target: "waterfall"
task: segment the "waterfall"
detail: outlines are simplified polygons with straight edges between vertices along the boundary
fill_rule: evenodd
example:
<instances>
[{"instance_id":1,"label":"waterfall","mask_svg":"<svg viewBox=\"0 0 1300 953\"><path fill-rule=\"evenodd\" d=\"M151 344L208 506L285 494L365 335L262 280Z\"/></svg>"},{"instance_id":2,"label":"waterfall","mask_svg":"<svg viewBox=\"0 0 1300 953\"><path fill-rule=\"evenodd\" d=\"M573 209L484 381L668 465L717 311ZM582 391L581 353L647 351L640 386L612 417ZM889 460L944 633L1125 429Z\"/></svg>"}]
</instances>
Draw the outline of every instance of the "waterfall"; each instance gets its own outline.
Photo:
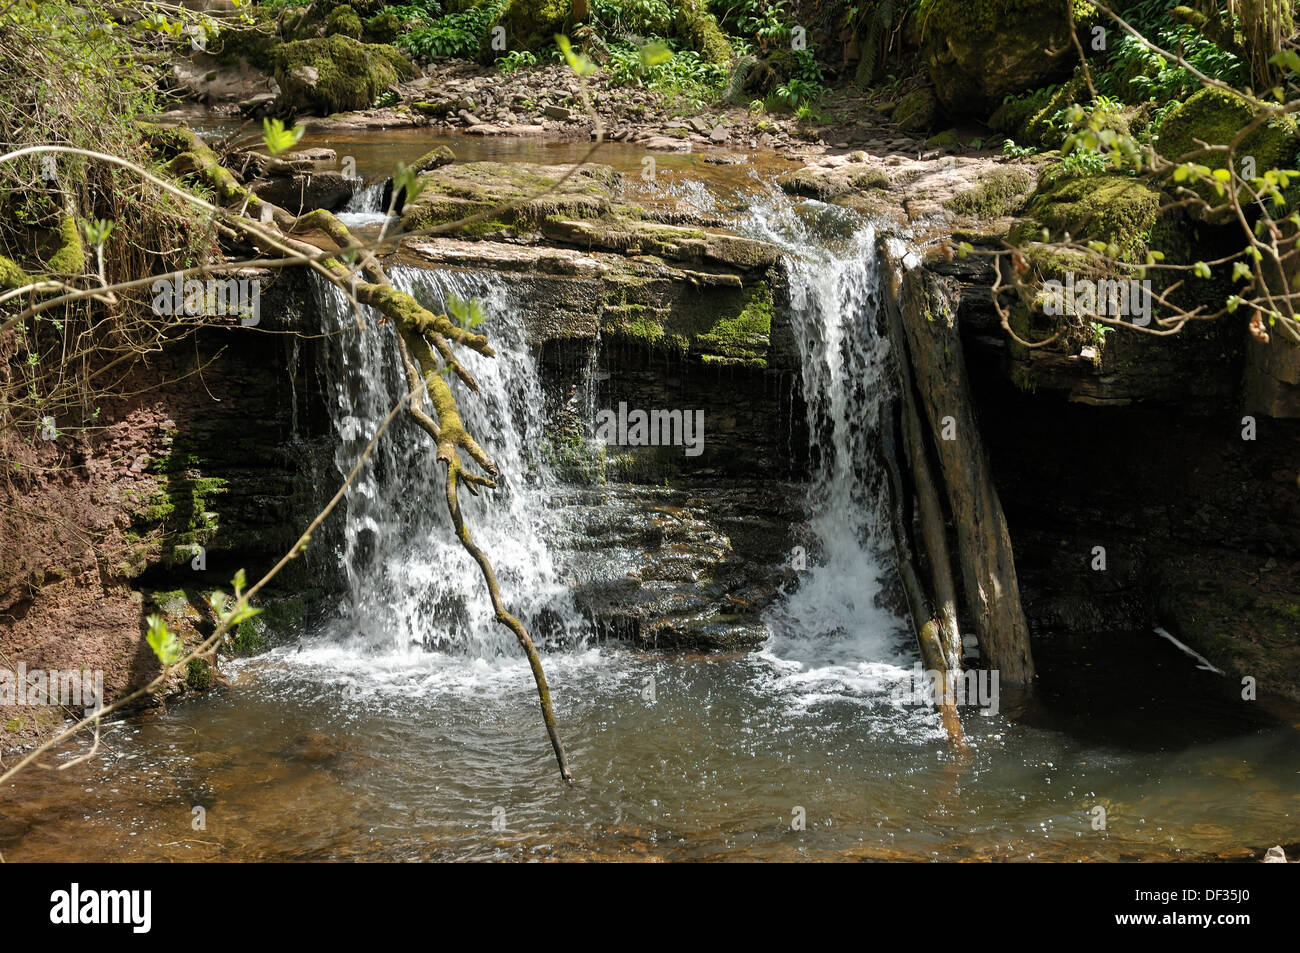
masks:
<instances>
[{"instance_id":1,"label":"waterfall","mask_svg":"<svg viewBox=\"0 0 1300 953\"><path fill-rule=\"evenodd\" d=\"M342 223L350 228L382 224L387 217L387 210L384 204L384 194L386 186L386 179L376 183L364 185L356 190L337 216Z\"/></svg>"},{"instance_id":2,"label":"waterfall","mask_svg":"<svg viewBox=\"0 0 1300 953\"><path fill-rule=\"evenodd\" d=\"M339 609L337 628L355 648L382 653L434 650L477 658L518 657L517 643L496 621L478 567L458 544L445 509L443 467L435 462L433 441L400 412L348 491L340 559L347 584ZM488 316L482 328L499 356L490 359L464 350L458 355L483 391L475 395L454 378L452 384L465 423L500 469L500 488L476 498L462 488L461 505L472 534L494 563L504 600L538 642L579 640L584 625L559 577L545 541L554 479L540 454L534 452L542 433L542 395L532 353L505 284L497 276L398 267L390 269L391 282L437 312L445 311L447 297L481 298ZM378 325L376 313L362 307L360 318L343 292L319 278L312 285L325 330L332 333L322 379L328 381L330 412L337 435L335 462L340 475L349 471L393 405L407 390L391 324Z\"/></svg>"},{"instance_id":3,"label":"waterfall","mask_svg":"<svg viewBox=\"0 0 1300 953\"><path fill-rule=\"evenodd\" d=\"M878 603L886 580L893 574L885 482L873 451L893 384L887 367L888 341L877 329L876 314L881 293L875 229L850 212L817 202L792 203L780 196L753 209L743 227L747 232L785 247L791 317L801 361L801 384L806 408L811 476L804 499L812 540L797 586L770 610L765 620L774 635L764 652L807 688L807 681L823 681L837 691L872 692L913 658L904 621Z\"/></svg>"}]
</instances>

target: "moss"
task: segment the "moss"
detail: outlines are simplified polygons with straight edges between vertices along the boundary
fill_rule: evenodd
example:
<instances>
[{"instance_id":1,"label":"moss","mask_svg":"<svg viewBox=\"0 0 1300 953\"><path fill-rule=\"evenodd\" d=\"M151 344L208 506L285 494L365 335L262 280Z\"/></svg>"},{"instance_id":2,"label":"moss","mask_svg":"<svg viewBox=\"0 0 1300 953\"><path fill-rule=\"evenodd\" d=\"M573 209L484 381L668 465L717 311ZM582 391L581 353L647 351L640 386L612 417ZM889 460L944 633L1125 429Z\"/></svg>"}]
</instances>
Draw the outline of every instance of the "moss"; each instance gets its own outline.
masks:
<instances>
[{"instance_id":1,"label":"moss","mask_svg":"<svg viewBox=\"0 0 1300 953\"><path fill-rule=\"evenodd\" d=\"M921 0L919 7L919 23L923 37L938 33L951 36L959 36L971 42L994 40L1005 34L1018 32L1022 18L1028 12L1036 12L1044 7L1058 6L1061 19L1065 17L1065 3L1040 0ZM1071 0L1075 22L1087 21L1096 15L1096 8L1086 0Z\"/></svg>"},{"instance_id":2,"label":"moss","mask_svg":"<svg viewBox=\"0 0 1300 953\"><path fill-rule=\"evenodd\" d=\"M325 31L327 35L341 35L360 40L362 35L362 24L360 18L352 6L344 4L337 7L330 12L326 20Z\"/></svg>"},{"instance_id":3,"label":"moss","mask_svg":"<svg viewBox=\"0 0 1300 953\"><path fill-rule=\"evenodd\" d=\"M994 218L1012 213L1019 208L1034 185L1034 177L1026 168L1011 166L996 170L993 174L983 179L973 188L950 199L944 203L945 207L957 213L980 218Z\"/></svg>"},{"instance_id":4,"label":"moss","mask_svg":"<svg viewBox=\"0 0 1300 953\"><path fill-rule=\"evenodd\" d=\"M903 131L917 131L931 127L938 112L938 103L932 90L928 87L922 87L902 97L893 110L892 119Z\"/></svg>"},{"instance_id":5,"label":"moss","mask_svg":"<svg viewBox=\"0 0 1300 953\"><path fill-rule=\"evenodd\" d=\"M288 641L301 635L306 620L307 601L299 596L286 597L260 600L259 604L260 612L237 627L226 648L232 655L245 656L260 653L274 644Z\"/></svg>"},{"instance_id":6,"label":"moss","mask_svg":"<svg viewBox=\"0 0 1300 953\"><path fill-rule=\"evenodd\" d=\"M16 733L22 730L26 724L26 720L25 716L18 716L8 720L5 724L5 731L9 733Z\"/></svg>"},{"instance_id":7,"label":"moss","mask_svg":"<svg viewBox=\"0 0 1300 953\"><path fill-rule=\"evenodd\" d=\"M219 34L219 47L213 50L219 62L226 65L237 64L241 59L262 70L271 71L274 67L274 55L279 43L279 34L269 22L264 29L224 30ZM285 11L284 36L294 35L293 20L301 15L301 11ZM271 22L274 18L263 8L245 6L251 15Z\"/></svg>"},{"instance_id":8,"label":"moss","mask_svg":"<svg viewBox=\"0 0 1300 953\"><path fill-rule=\"evenodd\" d=\"M451 148L444 145L435 148L424 154L413 163L410 167L415 174L433 170L449 164L455 161L455 155Z\"/></svg>"},{"instance_id":9,"label":"moss","mask_svg":"<svg viewBox=\"0 0 1300 953\"><path fill-rule=\"evenodd\" d=\"M205 691L211 689L215 683L215 675L211 663L204 659L196 658L190 660L187 666L185 681L188 688L197 691Z\"/></svg>"},{"instance_id":10,"label":"moss","mask_svg":"<svg viewBox=\"0 0 1300 953\"><path fill-rule=\"evenodd\" d=\"M1162 157L1172 161L1202 149L1197 140L1213 145L1225 146L1256 116L1251 105L1238 94L1207 87L1194 94L1172 111L1161 124L1155 147ZM1269 120L1247 135L1235 151L1238 170L1244 157L1253 157L1258 176L1274 168L1293 169L1298 144L1294 122L1290 120ZM1196 156L1191 160L1213 169L1226 168L1226 152L1209 152ZM1212 206L1225 202L1208 182L1195 185L1196 192ZM1248 193L1243 189L1242 202L1248 201Z\"/></svg>"},{"instance_id":11,"label":"moss","mask_svg":"<svg viewBox=\"0 0 1300 953\"><path fill-rule=\"evenodd\" d=\"M393 42L401 32L402 26L402 21L395 13L383 11L365 21L363 31L363 37L371 42L388 44Z\"/></svg>"},{"instance_id":12,"label":"moss","mask_svg":"<svg viewBox=\"0 0 1300 953\"><path fill-rule=\"evenodd\" d=\"M947 149L955 151L961 147L961 138L959 132L953 127L928 138L925 142L926 147L932 149Z\"/></svg>"},{"instance_id":13,"label":"moss","mask_svg":"<svg viewBox=\"0 0 1300 953\"><path fill-rule=\"evenodd\" d=\"M674 29L678 36L696 50L706 62L724 65L731 63L733 55L731 45L708 9L706 0L677 0L674 13Z\"/></svg>"},{"instance_id":14,"label":"moss","mask_svg":"<svg viewBox=\"0 0 1300 953\"><path fill-rule=\"evenodd\" d=\"M173 453L160 456L151 461L147 469L158 481L158 490L131 514L135 529L155 532L160 531L164 550L163 565L176 565L188 561L194 554L194 546L206 546L219 532L218 514L215 509L215 498L226 491L226 480L201 476L201 460L192 453Z\"/></svg>"},{"instance_id":15,"label":"moss","mask_svg":"<svg viewBox=\"0 0 1300 953\"><path fill-rule=\"evenodd\" d=\"M1170 113L1162 123L1157 141L1157 150L1164 158L1173 160L1189 152L1199 150L1198 139L1212 145L1226 145L1254 116L1253 109L1247 101L1239 95L1221 89L1207 88L1194 94ZM1238 155L1253 155L1260 171L1281 166L1288 167L1295 154L1297 144L1293 128L1280 121L1271 121L1262 125L1245 138L1238 148ZM1224 166L1223 156L1211 154L1195 160L1212 168Z\"/></svg>"},{"instance_id":16,"label":"moss","mask_svg":"<svg viewBox=\"0 0 1300 953\"><path fill-rule=\"evenodd\" d=\"M416 201L404 207L402 226L411 231L435 226L508 203L519 203L513 208L500 210L493 217L498 223L530 228L538 228L548 219L594 219L611 210L611 187L616 175L609 166L586 165L561 185L562 168L521 163L478 162L443 166L423 176L424 190Z\"/></svg>"},{"instance_id":17,"label":"moss","mask_svg":"<svg viewBox=\"0 0 1300 953\"><path fill-rule=\"evenodd\" d=\"M1009 97L997 109L988 120L990 128L1004 133L1021 146L1030 145L1045 148L1057 148L1064 139L1064 131L1054 124L1054 117L1084 95L1086 83L1081 72L1077 71L1070 81L1054 87L1046 87L1021 96Z\"/></svg>"},{"instance_id":18,"label":"moss","mask_svg":"<svg viewBox=\"0 0 1300 953\"><path fill-rule=\"evenodd\" d=\"M57 249L48 261L49 272L54 275L78 275L84 272L86 266L85 253L80 232L75 220L70 216L62 219L56 230L58 245Z\"/></svg>"},{"instance_id":19,"label":"moss","mask_svg":"<svg viewBox=\"0 0 1300 953\"><path fill-rule=\"evenodd\" d=\"M759 282L754 285L742 310L735 316L722 318L708 331L697 336L695 345L707 351L702 357L706 363L741 363L761 367L766 366L766 353L769 345L774 302L771 290L766 282Z\"/></svg>"},{"instance_id":20,"label":"moss","mask_svg":"<svg viewBox=\"0 0 1300 953\"><path fill-rule=\"evenodd\" d=\"M1076 24L1084 25L1098 14L1094 6L1084 0L922 0L916 17L929 73L948 112L955 117L983 117L998 107L1005 97L1039 85L1061 72L1073 58L1068 29L1067 2L1072 7ZM1046 50L1060 51L1053 55L1044 54Z\"/></svg>"},{"instance_id":21,"label":"moss","mask_svg":"<svg viewBox=\"0 0 1300 953\"><path fill-rule=\"evenodd\" d=\"M506 28L506 40L512 50L550 50L555 48L554 35L568 33L571 5L570 0L509 0L498 23Z\"/></svg>"},{"instance_id":22,"label":"moss","mask_svg":"<svg viewBox=\"0 0 1300 953\"><path fill-rule=\"evenodd\" d=\"M29 283L31 279L21 267L16 264L13 260L0 255L0 289L10 289L17 288Z\"/></svg>"},{"instance_id":23,"label":"moss","mask_svg":"<svg viewBox=\"0 0 1300 953\"><path fill-rule=\"evenodd\" d=\"M274 54L274 72L288 107L304 111L317 111L325 114L366 108L382 93L413 74L413 68L403 55L391 46L379 44L364 44L348 36L334 35L326 37L294 41L281 46ZM303 67L317 70L317 77L313 85L293 76L294 71Z\"/></svg>"},{"instance_id":24,"label":"moss","mask_svg":"<svg viewBox=\"0 0 1300 953\"><path fill-rule=\"evenodd\" d=\"M1068 180L1040 188L1032 200L1028 210L1029 218L1017 224L1011 231L1011 241L1020 244L1037 240L1041 229L1046 228L1054 240L1067 232L1075 239L1099 240L1117 246L1120 258L1128 261L1138 260L1144 255L1160 213L1161 195L1136 179L1120 175L1099 175Z\"/></svg>"}]
</instances>

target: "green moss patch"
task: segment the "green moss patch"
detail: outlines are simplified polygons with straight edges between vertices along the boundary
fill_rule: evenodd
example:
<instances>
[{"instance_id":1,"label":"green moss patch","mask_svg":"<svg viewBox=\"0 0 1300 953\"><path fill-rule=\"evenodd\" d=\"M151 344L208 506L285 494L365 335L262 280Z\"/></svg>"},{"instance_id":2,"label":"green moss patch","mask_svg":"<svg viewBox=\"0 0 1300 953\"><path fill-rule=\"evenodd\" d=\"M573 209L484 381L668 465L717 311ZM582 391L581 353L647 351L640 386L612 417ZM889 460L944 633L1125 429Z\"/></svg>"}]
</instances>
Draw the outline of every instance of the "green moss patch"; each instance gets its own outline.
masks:
<instances>
[{"instance_id":1,"label":"green moss patch","mask_svg":"<svg viewBox=\"0 0 1300 953\"><path fill-rule=\"evenodd\" d=\"M1147 249L1152 230L1160 214L1161 194L1136 179L1120 175L1099 175L1068 180L1040 187L1030 204L1027 218L1012 229L1011 240L1020 244L1038 240L1041 229L1046 228L1055 241L1068 232L1074 239L1100 240L1117 247L1121 260L1138 261Z\"/></svg>"},{"instance_id":2,"label":"green moss patch","mask_svg":"<svg viewBox=\"0 0 1300 953\"><path fill-rule=\"evenodd\" d=\"M327 114L370 107L379 94L413 75L413 68L403 55L393 47L382 44L364 44L349 36L336 34L331 36L294 41L279 47L274 53L274 72L287 104L293 109Z\"/></svg>"}]
</instances>

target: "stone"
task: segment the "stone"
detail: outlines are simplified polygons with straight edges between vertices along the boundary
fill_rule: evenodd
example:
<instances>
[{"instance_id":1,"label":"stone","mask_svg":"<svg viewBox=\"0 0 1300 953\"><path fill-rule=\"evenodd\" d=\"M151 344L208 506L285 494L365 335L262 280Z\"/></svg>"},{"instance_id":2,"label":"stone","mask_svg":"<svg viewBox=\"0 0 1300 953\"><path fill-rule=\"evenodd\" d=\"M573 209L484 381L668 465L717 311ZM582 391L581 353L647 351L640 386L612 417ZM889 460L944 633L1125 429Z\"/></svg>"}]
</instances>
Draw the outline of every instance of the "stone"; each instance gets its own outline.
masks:
<instances>
[{"instance_id":1,"label":"stone","mask_svg":"<svg viewBox=\"0 0 1300 953\"><path fill-rule=\"evenodd\" d=\"M325 171L321 172L301 172L288 176L273 176L255 181L250 188L262 199L282 207L292 214L318 209L334 211L342 207L352 195L355 188L354 181L340 172Z\"/></svg>"},{"instance_id":2,"label":"stone","mask_svg":"<svg viewBox=\"0 0 1300 953\"><path fill-rule=\"evenodd\" d=\"M939 105L934 89L927 86L919 88L900 99L892 114L893 121L905 132L911 132L929 129L933 125L938 113Z\"/></svg>"},{"instance_id":3,"label":"stone","mask_svg":"<svg viewBox=\"0 0 1300 953\"><path fill-rule=\"evenodd\" d=\"M952 117L988 117L1007 96L1043 86L1068 72L1078 56L1070 40L1066 3L1073 5L1074 18L1081 31L1097 12L1087 0L929 0L921 14L922 52L940 104Z\"/></svg>"},{"instance_id":4,"label":"stone","mask_svg":"<svg viewBox=\"0 0 1300 953\"><path fill-rule=\"evenodd\" d=\"M543 111L546 116L559 120L566 121L572 119L574 114L572 110L566 107L554 105L548 105L544 107Z\"/></svg>"}]
</instances>

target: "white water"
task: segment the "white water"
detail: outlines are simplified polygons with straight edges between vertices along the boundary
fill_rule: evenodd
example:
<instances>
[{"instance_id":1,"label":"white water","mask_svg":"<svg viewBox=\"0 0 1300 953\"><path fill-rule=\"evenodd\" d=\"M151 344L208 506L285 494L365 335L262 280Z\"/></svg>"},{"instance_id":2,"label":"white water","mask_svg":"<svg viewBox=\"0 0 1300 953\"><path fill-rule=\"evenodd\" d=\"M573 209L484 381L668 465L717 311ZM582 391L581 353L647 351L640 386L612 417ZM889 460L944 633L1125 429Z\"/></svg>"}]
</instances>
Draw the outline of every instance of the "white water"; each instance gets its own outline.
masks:
<instances>
[{"instance_id":1,"label":"white water","mask_svg":"<svg viewBox=\"0 0 1300 953\"><path fill-rule=\"evenodd\" d=\"M521 656L512 635L495 621L479 570L454 537L443 497L444 468L435 462L433 441L399 413L347 494L341 565L347 581L332 637L315 641L303 661L371 676L376 666L408 690L413 682L477 680L503 667L518 670ZM452 382L466 427L479 438L498 467L500 488L476 498L462 488L461 505L476 542L490 555L505 599L539 643L580 641L584 626L543 540L553 478L531 451L542 434L542 395L523 329L500 279L451 271L398 268L390 269L392 283L437 311L446 311L446 297L481 298L488 317L482 329L492 339L496 359L465 351L460 357L483 391L474 395L457 380ZM396 401L406 392L392 326L377 324L375 312L362 308L363 331L357 314L341 291L317 280L313 288L324 328L334 332L324 376L332 388L331 415L337 434L335 461L340 474L348 472Z\"/></svg>"},{"instance_id":2,"label":"white water","mask_svg":"<svg viewBox=\"0 0 1300 953\"><path fill-rule=\"evenodd\" d=\"M884 578L892 572L883 480L872 450L892 385L887 369L888 341L877 333L875 318L880 293L874 227L830 206L813 202L794 203L777 195L768 205L755 208L744 226L748 232L786 248L792 320L800 356L813 470L805 501L814 542L797 588L769 612L766 620L773 637L763 652L778 674L778 685L812 700L845 696L877 700L889 683L902 676L914 660L903 621L877 604Z\"/></svg>"},{"instance_id":3,"label":"white water","mask_svg":"<svg viewBox=\"0 0 1300 953\"><path fill-rule=\"evenodd\" d=\"M385 182L381 181L376 184L369 184L357 189L342 210L337 214L337 218L345 225L352 228L383 224L388 216L383 201Z\"/></svg>"},{"instance_id":4,"label":"white water","mask_svg":"<svg viewBox=\"0 0 1300 953\"><path fill-rule=\"evenodd\" d=\"M888 564L887 525L871 445L887 390L886 343L873 330L877 287L873 230L857 220L814 221L830 208L776 198L771 206L755 209L742 228L788 248L791 303L803 365L802 381L814 443L814 473L806 494L810 528L809 567L798 585L765 618L773 637L746 665L752 690L779 698L786 710L805 711L824 700L879 705L913 662L902 621L875 604ZM297 670L312 669L323 679L369 695L422 695L443 690L495 694L526 689L532 680L512 636L495 621L477 568L455 541L445 510L441 467L433 463L432 442L400 413L348 495L341 564L348 580L333 628L298 651L277 653ZM521 318L501 276L397 268L392 280L435 310L444 310L447 294L485 299L485 330L499 354L496 360L466 353L465 363L483 388L479 396L454 383L466 423L501 468L503 489L476 499L460 494L472 533L496 565L504 599L541 643L552 643L545 662L555 688L571 677L602 694L636 678L641 665L621 649L586 645L587 625L576 609L546 539L556 482L544 460L530 452L543 433L542 394ZM338 437L335 461L340 475L348 471L404 389L392 330L365 313L365 331L342 293L320 281L315 290L324 328L336 331L324 377L333 389L331 411ZM928 712L907 721L929 721ZM877 726L895 733L902 725Z\"/></svg>"}]
</instances>

